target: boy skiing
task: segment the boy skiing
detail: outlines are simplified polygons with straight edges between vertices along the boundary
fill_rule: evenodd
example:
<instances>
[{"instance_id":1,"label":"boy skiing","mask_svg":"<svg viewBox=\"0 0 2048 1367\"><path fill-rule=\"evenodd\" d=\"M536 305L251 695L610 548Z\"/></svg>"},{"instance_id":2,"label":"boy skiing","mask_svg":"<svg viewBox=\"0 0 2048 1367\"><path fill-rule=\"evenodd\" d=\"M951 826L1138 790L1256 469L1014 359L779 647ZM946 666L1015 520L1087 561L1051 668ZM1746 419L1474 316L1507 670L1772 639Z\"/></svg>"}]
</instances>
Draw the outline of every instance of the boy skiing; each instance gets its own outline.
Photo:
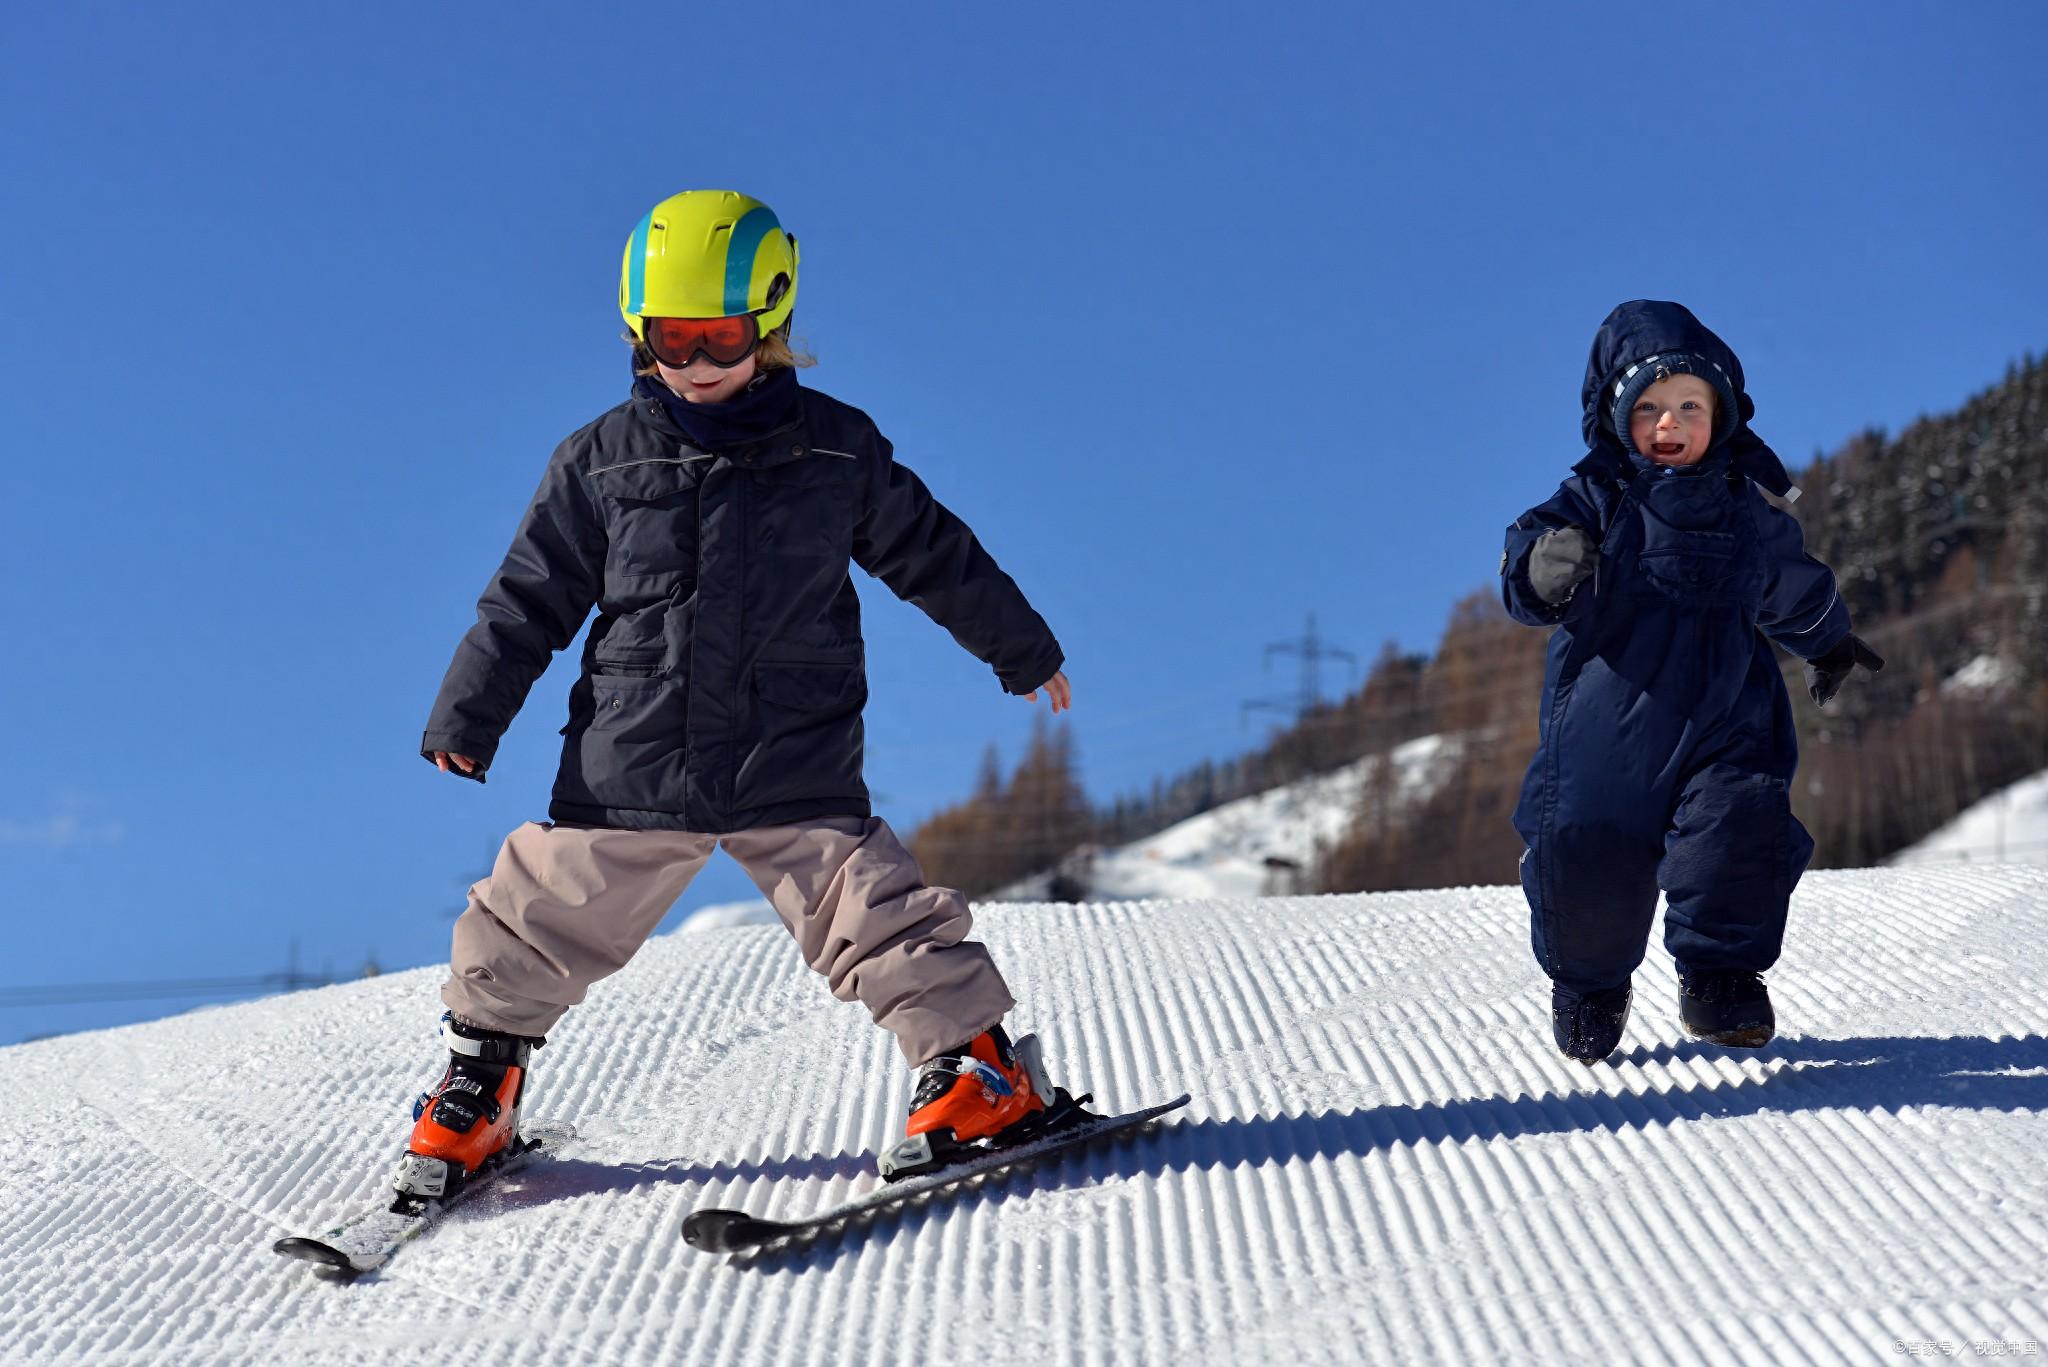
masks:
<instances>
[{"instance_id":1,"label":"boy skiing","mask_svg":"<svg viewBox=\"0 0 2048 1367\"><path fill-rule=\"evenodd\" d=\"M1797 521L1765 501L1758 488L1786 497L1793 487L1777 455L1746 427L1754 411L1737 357L1679 304L1635 300L1615 308L1596 335L1583 384L1583 433L1590 449L1555 495L1509 526L1501 568L1506 609L1525 624L1553 626L1541 703L1541 740L1513 819L1527 846L1521 869L1536 957L1552 981L1553 1036L1563 1053L1588 1065L1608 1057L1621 1038L1660 886L1667 896L1665 940L1679 968L1681 1020L1692 1035L1735 1047L1760 1047L1775 1034L1775 1015L1760 975L1778 958L1790 893L1812 853L1812 841L1791 812L1787 792L1796 764L1796 734L1772 642L1803 658L1813 700L1824 706L1855 666L1878 670L1883 661L1854 635L1831 571L1805 552Z\"/></svg>"},{"instance_id":2,"label":"boy skiing","mask_svg":"<svg viewBox=\"0 0 2048 1367\"><path fill-rule=\"evenodd\" d=\"M620 303L635 357L633 394L560 445L448 671L423 738L422 754L444 771L482 781L505 730L552 655L571 641L594 606L547 822L515 829L455 926L442 1032L451 1054L439 1085L420 1100L398 1187L438 1196L505 1152L515 1137L531 1052L593 982L623 967L717 847L739 860L837 998L864 1003L919 1071L906 1124L908 1149L932 1164L957 1148L1029 1130L1054 1099L1033 1037L1010 1041L999 1022L1015 1003L956 891L926 886L911 855L872 810L862 776L863 646L850 560L920 607L1028 702L1044 689L1056 714L1072 702L1060 648L1048 627L962 521L937 502L862 412L797 382L788 329L798 284L798 245L765 204L731 191L687 191L660 202L631 233L622 265Z\"/></svg>"}]
</instances>

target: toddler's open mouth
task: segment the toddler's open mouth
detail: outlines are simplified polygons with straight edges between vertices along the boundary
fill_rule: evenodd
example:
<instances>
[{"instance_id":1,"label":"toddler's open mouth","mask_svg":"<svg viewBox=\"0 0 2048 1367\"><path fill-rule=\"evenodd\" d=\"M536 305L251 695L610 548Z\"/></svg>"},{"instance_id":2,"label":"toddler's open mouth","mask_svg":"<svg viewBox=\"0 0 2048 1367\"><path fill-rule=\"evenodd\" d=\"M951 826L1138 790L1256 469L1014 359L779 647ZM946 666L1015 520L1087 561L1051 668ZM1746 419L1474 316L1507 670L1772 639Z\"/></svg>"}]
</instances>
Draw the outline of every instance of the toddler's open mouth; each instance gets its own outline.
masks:
<instances>
[{"instance_id":1,"label":"toddler's open mouth","mask_svg":"<svg viewBox=\"0 0 2048 1367\"><path fill-rule=\"evenodd\" d=\"M1679 442L1653 442L1652 447L1653 454L1660 456L1674 456L1682 453L1685 448L1685 443Z\"/></svg>"}]
</instances>

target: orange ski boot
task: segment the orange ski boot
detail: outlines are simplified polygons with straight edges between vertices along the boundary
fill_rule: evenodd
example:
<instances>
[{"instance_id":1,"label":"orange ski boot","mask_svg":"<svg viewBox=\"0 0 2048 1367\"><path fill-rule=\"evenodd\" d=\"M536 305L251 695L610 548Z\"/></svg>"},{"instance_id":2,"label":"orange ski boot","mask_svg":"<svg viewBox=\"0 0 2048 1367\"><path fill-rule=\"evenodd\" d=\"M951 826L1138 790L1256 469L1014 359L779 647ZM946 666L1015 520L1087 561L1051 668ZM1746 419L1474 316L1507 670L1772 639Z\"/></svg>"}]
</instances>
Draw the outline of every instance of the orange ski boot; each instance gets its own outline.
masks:
<instances>
[{"instance_id":1,"label":"orange ski boot","mask_svg":"<svg viewBox=\"0 0 2048 1367\"><path fill-rule=\"evenodd\" d=\"M1012 1044L1001 1025L997 1025L922 1065L910 1106L905 1139L882 1156L879 1164L883 1177L895 1180L945 1164L969 1150L991 1147L1035 1130L1055 1101L1066 1101L1046 1079L1038 1037L1030 1034Z\"/></svg>"},{"instance_id":2,"label":"orange ski boot","mask_svg":"<svg viewBox=\"0 0 2048 1367\"><path fill-rule=\"evenodd\" d=\"M516 1142L520 1107L531 1049L545 1042L456 1021L450 1012L441 1018L441 1033L451 1052L442 1080L431 1093L422 1093L413 1107L415 1123L406 1153L392 1181L401 1203L451 1198L480 1167L498 1161Z\"/></svg>"}]
</instances>

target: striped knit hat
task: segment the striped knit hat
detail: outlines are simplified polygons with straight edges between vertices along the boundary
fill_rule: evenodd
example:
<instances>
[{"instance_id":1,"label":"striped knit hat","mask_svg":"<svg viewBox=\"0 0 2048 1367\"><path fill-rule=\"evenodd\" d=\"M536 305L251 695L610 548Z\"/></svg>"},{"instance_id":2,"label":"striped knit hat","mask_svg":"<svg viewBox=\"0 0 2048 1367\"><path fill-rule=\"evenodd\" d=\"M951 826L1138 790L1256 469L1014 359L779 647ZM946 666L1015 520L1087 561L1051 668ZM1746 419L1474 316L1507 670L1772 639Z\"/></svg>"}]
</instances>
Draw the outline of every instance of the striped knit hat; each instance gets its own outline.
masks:
<instances>
[{"instance_id":1,"label":"striped knit hat","mask_svg":"<svg viewBox=\"0 0 2048 1367\"><path fill-rule=\"evenodd\" d=\"M1646 358L1627 367L1613 383L1610 423L1624 450L1632 451L1629 416L1639 398L1652 384L1676 374L1692 374L1708 382L1715 391L1717 398L1714 420L1715 445L1725 438L1741 419L1733 383L1722 367L1706 357L1685 352L1668 352Z\"/></svg>"}]
</instances>

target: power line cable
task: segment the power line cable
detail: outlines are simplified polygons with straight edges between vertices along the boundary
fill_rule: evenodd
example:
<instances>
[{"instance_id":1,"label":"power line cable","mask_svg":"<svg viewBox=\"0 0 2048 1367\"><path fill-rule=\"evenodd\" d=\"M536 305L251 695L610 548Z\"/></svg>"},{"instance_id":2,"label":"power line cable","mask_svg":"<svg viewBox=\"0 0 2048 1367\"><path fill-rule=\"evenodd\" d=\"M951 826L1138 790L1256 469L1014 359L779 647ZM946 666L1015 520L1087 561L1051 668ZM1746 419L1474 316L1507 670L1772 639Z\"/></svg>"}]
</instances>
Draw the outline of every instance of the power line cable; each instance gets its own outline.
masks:
<instances>
[{"instance_id":1,"label":"power line cable","mask_svg":"<svg viewBox=\"0 0 2048 1367\"><path fill-rule=\"evenodd\" d=\"M41 985L0 988L0 1007L48 1006L184 998L212 998L254 995L328 985L338 980L329 976L287 970L252 976Z\"/></svg>"}]
</instances>

